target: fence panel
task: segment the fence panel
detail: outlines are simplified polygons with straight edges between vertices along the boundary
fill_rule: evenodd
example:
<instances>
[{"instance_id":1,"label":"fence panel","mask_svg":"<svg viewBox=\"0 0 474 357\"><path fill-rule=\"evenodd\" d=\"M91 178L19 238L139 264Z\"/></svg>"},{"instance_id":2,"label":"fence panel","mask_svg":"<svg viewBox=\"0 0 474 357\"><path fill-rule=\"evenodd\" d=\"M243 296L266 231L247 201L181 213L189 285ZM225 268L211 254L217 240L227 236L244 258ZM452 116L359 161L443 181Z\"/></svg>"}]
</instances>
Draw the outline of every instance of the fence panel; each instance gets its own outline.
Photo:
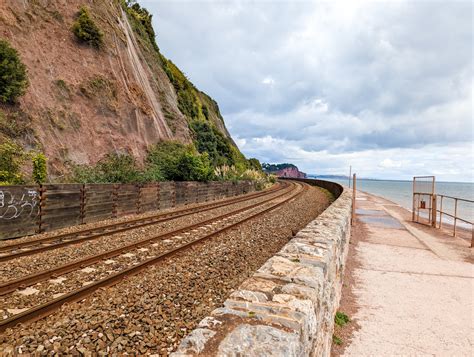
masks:
<instances>
[{"instance_id":1,"label":"fence panel","mask_svg":"<svg viewBox=\"0 0 474 357\"><path fill-rule=\"evenodd\" d=\"M0 186L0 239L4 239L17 237L34 234L38 229L38 223L40 207L40 186L18 186Z\"/></svg>"},{"instance_id":2,"label":"fence panel","mask_svg":"<svg viewBox=\"0 0 474 357\"><path fill-rule=\"evenodd\" d=\"M188 182L177 182L175 183L176 187L175 200L176 206L184 205L186 202L186 198Z\"/></svg>"},{"instance_id":3,"label":"fence panel","mask_svg":"<svg viewBox=\"0 0 474 357\"><path fill-rule=\"evenodd\" d=\"M135 214L137 213L138 206L137 206L139 195L139 186L132 184L121 184L118 188L116 195L115 209L116 213L116 217L121 217L126 215Z\"/></svg>"},{"instance_id":4,"label":"fence panel","mask_svg":"<svg viewBox=\"0 0 474 357\"><path fill-rule=\"evenodd\" d=\"M40 223L39 231L49 231L83 223L82 222L82 184L50 184L46 185L43 185L43 191L41 204Z\"/></svg>"},{"instance_id":5,"label":"fence panel","mask_svg":"<svg viewBox=\"0 0 474 357\"><path fill-rule=\"evenodd\" d=\"M160 201L159 203L160 209L164 209L174 207L175 205L175 193L176 191L174 182L160 182Z\"/></svg>"},{"instance_id":6,"label":"fence panel","mask_svg":"<svg viewBox=\"0 0 474 357\"><path fill-rule=\"evenodd\" d=\"M159 184L146 184L140 188L139 211L140 213L145 212L151 211L159 209Z\"/></svg>"},{"instance_id":7,"label":"fence panel","mask_svg":"<svg viewBox=\"0 0 474 357\"><path fill-rule=\"evenodd\" d=\"M40 186L0 186L0 239L6 239L29 235L42 231L48 231L80 224L100 221L106 219L155 210L170 208L180 205L216 200L256 190L252 182L162 182L142 186L131 184L51 184Z\"/></svg>"},{"instance_id":8,"label":"fence panel","mask_svg":"<svg viewBox=\"0 0 474 357\"><path fill-rule=\"evenodd\" d=\"M84 187L84 198L83 219L83 223L89 223L107 219L114 217L114 198L116 185L110 184L86 184Z\"/></svg>"}]
</instances>

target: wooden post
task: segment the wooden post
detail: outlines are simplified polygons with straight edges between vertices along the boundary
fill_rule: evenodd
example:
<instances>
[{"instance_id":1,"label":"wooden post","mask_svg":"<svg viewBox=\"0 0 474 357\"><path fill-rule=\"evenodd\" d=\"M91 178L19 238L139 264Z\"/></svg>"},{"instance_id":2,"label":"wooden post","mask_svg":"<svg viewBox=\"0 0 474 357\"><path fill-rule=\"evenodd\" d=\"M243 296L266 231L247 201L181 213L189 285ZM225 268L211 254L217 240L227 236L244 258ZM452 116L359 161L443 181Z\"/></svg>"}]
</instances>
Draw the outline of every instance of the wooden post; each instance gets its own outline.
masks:
<instances>
[{"instance_id":1,"label":"wooden post","mask_svg":"<svg viewBox=\"0 0 474 357\"><path fill-rule=\"evenodd\" d=\"M176 182L173 181L172 187L173 191L172 198L172 207L175 207L176 205Z\"/></svg>"},{"instance_id":2,"label":"wooden post","mask_svg":"<svg viewBox=\"0 0 474 357\"><path fill-rule=\"evenodd\" d=\"M113 184L113 201L112 216L113 218L117 218L118 214L117 208L118 204L118 193L119 185L117 184Z\"/></svg>"},{"instance_id":3,"label":"wooden post","mask_svg":"<svg viewBox=\"0 0 474 357\"><path fill-rule=\"evenodd\" d=\"M42 233L43 231L43 208L46 204L46 199L44 193L46 190L46 189L41 183L39 186L39 193L40 191L39 199L39 203L38 222L38 233Z\"/></svg>"},{"instance_id":4,"label":"wooden post","mask_svg":"<svg viewBox=\"0 0 474 357\"><path fill-rule=\"evenodd\" d=\"M141 191L142 185L138 184L135 185L137 192L136 209L136 214L140 214L141 208Z\"/></svg>"},{"instance_id":5,"label":"wooden post","mask_svg":"<svg viewBox=\"0 0 474 357\"><path fill-rule=\"evenodd\" d=\"M160 182L156 183L157 189L157 198L156 196L157 202L155 207L158 209L156 210L160 210L161 206L160 199L160 183L158 183Z\"/></svg>"},{"instance_id":6,"label":"wooden post","mask_svg":"<svg viewBox=\"0 0 474 357\"><path fill-rule=\"evenodd\" d=\"M356 175L354 172L353 177L353 190L352 205L352 209L351 224L353 225L355 221L355 215L356 197Z\"/></svg>"},{"instance_id":7,"label":"wooden post","mask_svg":"<svg viewBox=\"0 0 474 357\"><path fill-rule=\"evenodd\" d=\"M412 221L415 221L415 177L413 177L412 192L413 192L412 199Z\"/></svg>"},{"instance_id":8,"label":"wooden post","mask_svg":"<svg viewBox=\"0 0 474 357\"><path fill-rule=\"evenodd\" d=\"M81 188L81 199L80 210L81 224L84 224L85 216L85 205L86 187L84 183Z\"/></svg>"}]
</instances>

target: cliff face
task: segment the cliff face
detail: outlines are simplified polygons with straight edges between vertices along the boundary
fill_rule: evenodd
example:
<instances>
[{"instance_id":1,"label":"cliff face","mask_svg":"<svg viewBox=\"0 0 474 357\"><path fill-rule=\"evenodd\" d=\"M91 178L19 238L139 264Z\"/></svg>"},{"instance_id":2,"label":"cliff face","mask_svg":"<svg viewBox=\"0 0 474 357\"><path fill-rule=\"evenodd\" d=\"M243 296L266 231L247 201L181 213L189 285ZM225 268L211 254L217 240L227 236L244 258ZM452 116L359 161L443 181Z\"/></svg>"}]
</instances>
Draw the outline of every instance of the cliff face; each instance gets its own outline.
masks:
<instances>
[{"instance_id":1,"label":"cliff face","mask_svg":"<svg viewBox=\"0 0 474 357\"><path fill-rule=\"evenodd\" d=\"M287 163L279 164L273 164L263 163L262 168L267 172L275 175L279 177L300 178L305 178L307 177L306 173L299 171L298 167L292 164Z\"/></svg>"},{"instance_id":2,"label":"cliff face","mask_svg":"<svg viewBox=\"0 0 474 357\"><path fill-rule=\"evenodd\" d=\"M306 173L302 172L299 171L297 167L288 167L290 168L285 168L277 171L273 173L279 177L298 178L306 178Z\"/></svg>"},{"instance_id":3,"label":"cliff face","mask_svg":"<svg viewBox=\"0 0 474 357\"><path fill-rule=\"evenodd\" d=\"M36 148L42 150L48 158L49 169L52 175L60 175L65 172L67 162L93 164L110 151L131 153L141 161L144 157L147 148L161 140L175 140L185 143L192 142L192 133L189 127L190 118L184 114L179 106L176 83L171 83L168 67L172 65L159 52L155 44L144 36L139 23L127 12L121 0L2 0L0 4L0 38L6 39L19 52L21 59L28 69L29 86L26 94L14 105L0 104L0 114L5 122L0 127L0 141L13 140L27 149ZM87 6L93 19L104 35L102 48L97 49L79 42L71 30L79 9L83 5ZM193 114L197 118L209 121L234 145L226 129L216 103L209 97L191 85L195 107ZM174 71L183 74L173 65Z\"/></svg>"}]
</instances>

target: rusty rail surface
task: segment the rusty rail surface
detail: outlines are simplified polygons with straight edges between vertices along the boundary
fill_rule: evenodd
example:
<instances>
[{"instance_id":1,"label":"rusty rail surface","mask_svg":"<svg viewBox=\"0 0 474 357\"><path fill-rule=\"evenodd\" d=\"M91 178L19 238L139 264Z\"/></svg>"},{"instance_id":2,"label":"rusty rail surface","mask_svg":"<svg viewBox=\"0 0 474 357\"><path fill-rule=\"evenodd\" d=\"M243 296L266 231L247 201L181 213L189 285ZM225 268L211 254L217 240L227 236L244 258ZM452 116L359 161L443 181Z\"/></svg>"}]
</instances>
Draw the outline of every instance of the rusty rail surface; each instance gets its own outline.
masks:
<instances>
[{"instance_id":1,"label":"rusty rail surface","mask_svg":"<svg viewBox=\"0 0 474 357\"><path fill-rule=\"evenodd\" d=\"M147 226L164 222L193 214L207 211L228 205L267 195L276 192L282 188L277 184L268 190L244 195L233 198L194 207L181 209L176 211L158 214L138 219L132 219L122 222L105 225L98 227L71 232L19 243L7 245L0 247L0 263L20 257L36 254L45 251L57 249L62 247L111 235ZM13 252L9 254L1 255L4 252ZM14 252L20 249L22 251ZM27 250L23 249L31 248Z\"/></svg>"},{"instance_id":2,"label":"rusty rail surface","mask_svg":"<svg viewBox=\"0 0 474 357\"><path fill-rule=\"evenodd\" d=\"M291 196L261 211L239 220L221 228L193 241L184 244L118 272L52 300L24 311L0 322L0 332L8 328L13 327L20 323L31 322L46 316L58 309L64 304L78 301L91 294L98 289L116 284L126 277L137 274L148 267L157 263L177 253L217 235L230 230L250 220L276 209L289 201L294 199L307 190L308 185L297 183L292 183L292 189L286 191L282 194L252 205L218 217L171 232L161 235L133 244L136 247L143 245L146 241L151 242L152 240L163 239L163 236L172 236L182 232L184 230L192 230L199 226L204 226L214 221L221 220L225 218L256 207L261 206L265 203L290 193Z\"/></svg>"}]
</instances>

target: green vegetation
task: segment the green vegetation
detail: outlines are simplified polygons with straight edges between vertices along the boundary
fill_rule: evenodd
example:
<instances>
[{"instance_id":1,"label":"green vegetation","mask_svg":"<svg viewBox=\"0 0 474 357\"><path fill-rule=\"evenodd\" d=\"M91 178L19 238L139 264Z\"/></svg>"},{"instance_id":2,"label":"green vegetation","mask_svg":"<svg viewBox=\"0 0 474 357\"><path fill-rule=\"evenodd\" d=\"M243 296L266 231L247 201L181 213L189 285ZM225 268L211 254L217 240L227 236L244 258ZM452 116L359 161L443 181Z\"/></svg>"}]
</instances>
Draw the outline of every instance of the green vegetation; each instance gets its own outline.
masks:
<instances>
[{"instance_id":1,"label":"green vegetation","mask_svg":"<svg viewBox=\"0 0 474 357\"><path fill-rule=\"evenodd\" d=\"M103 33L97 26L91 17L88 8L84 6L80 8L80 9L76 20L73 25L72 30L78 40L89 45L98 49L102 46L103 42Z\"/></svg>"},{"instance_id":2,"label":"green vegetation","mask_svg":"<svg viewBox=\"0 0 474 357\"><path fill-rule=\"evenodd\" d=\"M20 171L21 166L25 160L25 156L23 151L21 147L12 141L7 140L0 145L0 185L24 184L24 180L23 176Z\"/></svg>"},{"instance_id":3,"label":"green vegetation","mask_svg":"<svg viewBox=\"0 0 474 357\"><path fill-rule=\"evenodd\" d=\"M34 181L38 184L44 183L46 181L47 175L47 169L46 160L47 162L46 156L42 153L34 153L32 156L33 169L32 173L32 177Z\"/></svg>"},{"instance_id":4,"label":"green vegetation","mask_svg":"<svg viewBox=\"0 0 474 357\"><path fill-rule=\"evenodd\" d=\"M8 42L0 39L0 102L7 103L12 103L16 101L16 99L24 94L29 83L28 83L26 66L22 63L16 50L12 48Z\"/></svg>"},{"instance_id":5,"label":"green vegetation","mask_svg":"<svg viewBox=\"0 0 474 357\"><path fill-rule=\"evenodd\" d=\"M250 168L257 170L262 171L262 166L259 160L255 158L251 158L247 160Z\"/></svg>"},{"instance_id":6,"label":"green vegetation","mask_svg":"<svg viewBox=\"0 0 474 357\"><path fill-rule=\"evenodd\" d=\"M80 165L73 167L73 181L83 183L133 183L143 181L143 176L137 166L136 160L130 154L120 154L114 153L107 155L94 166Z\"/></svg>"},{"instance_id":7,"label":"green vegetation","mask_svg":"<svg viewBox=\"0 0 474 357\"><path fill-rule=\"evenodd\" d=\"M142 7L134 0L128 0L122 2L122 6L132 20L132 25L134 29L142 38L147 40L158 53L159 50L155 38L156 37L155 32L152 25L152 14L149 13L148 10Z\"/></svg>"},{"instance_id":8,"label":"green vegetation","mask_svg":"<svg viewBox=\"0 0 474 357\"><path fill-rule=\"evenodd\" d=\"M107 109L112 112L116 112L118 104L118 91L115 83L104 76L97 75L90 78L81 84L80 89L81 93L87 98L92 100L103 110Z\"/></svg>"},{"instance_id":9,"label":"green vegetation","mask_svg":"<svg viewBox=\"0 0 474 357\"><path fill-rule=\"evenodd\" d=\"M267 172L273 172L288 168L298 168L294 165L289 163L276 164L272 164L264 163L262 165L263 170Z\"/></svg>"},{"instance_id":10,"label":"green vegetation","mask_svg":"<svg viewBox=\"0 0 474 357\"><path fill-rule=\"evenodd\" d=\"M337 336L338 335L333 334L332 339L333 343L337 345L341 345L343 344L343 340Z\"/></svg>"},{"instance_id":11,"label":"green vegetation","mask_svg":"<svg viewBox=\"0 0 474 357\"><path fill-rule=\"evenodd\" d=\"M341 327L345 325L349 322L350 322L350 319L345 313L338 311L335 316L335 323L336 325Z\"/></svg>"},{"instance_id":12,"label":"green vegetation","mask_svg":"<svg viewBox=\"0 0 474 357\"><path fill-rule=\"evenodd\" d=\"M135 159L130 154L108 154L94 166L80 165L73 166L72 171L71 181L85 183L139 183L169 180L184 181L205 181L212 178L212 169L209 163L208 156L199 154L192 146L188 146L175 142L162 142L150 149L146 159L146 163L144 168L139 167Z\"/></svg>"}]
</instances>

